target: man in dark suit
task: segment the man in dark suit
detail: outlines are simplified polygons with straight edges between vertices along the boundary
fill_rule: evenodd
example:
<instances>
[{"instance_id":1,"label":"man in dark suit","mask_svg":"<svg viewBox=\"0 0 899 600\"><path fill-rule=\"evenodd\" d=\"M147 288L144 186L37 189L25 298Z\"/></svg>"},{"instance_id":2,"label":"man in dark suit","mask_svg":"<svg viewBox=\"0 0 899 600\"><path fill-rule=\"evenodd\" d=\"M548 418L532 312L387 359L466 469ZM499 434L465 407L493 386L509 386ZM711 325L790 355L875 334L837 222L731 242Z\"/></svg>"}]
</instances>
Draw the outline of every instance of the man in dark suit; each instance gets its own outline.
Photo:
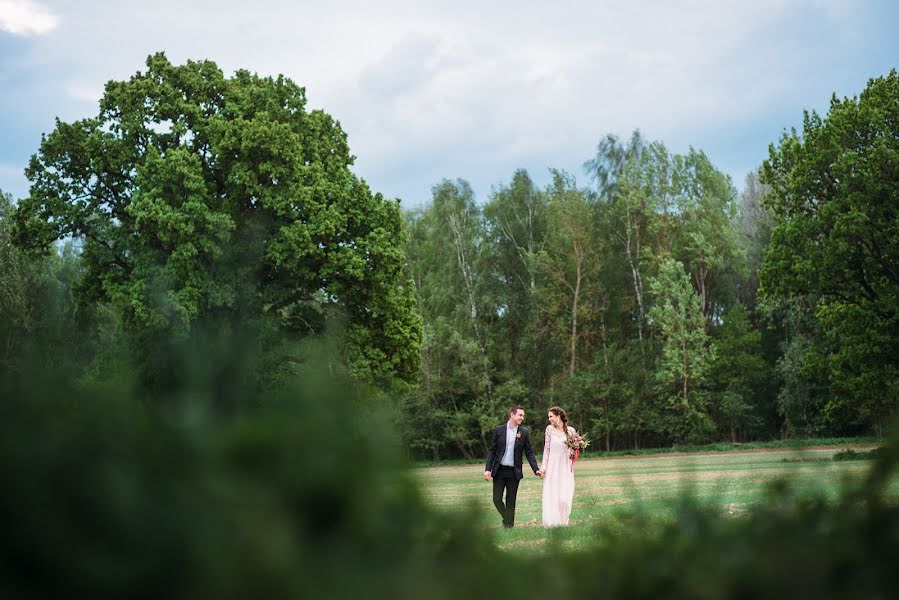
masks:
<instances>
[{"instance_id":1,"label":"man in dark suit","mask_svg":"<svg viewBox=\"0 0 899 600\"><path fill-rule=\"evenodd\" d=\"M526 456L531 467L535 474L542 477L543 473L539 470L530 440L529 433L521 424L524 419L524 409L518 405L510 408L508 421L495 428L489 445L484 475L485 480L493 479L493 501L503 520L503 526L507 528L513 527L518 486L523 477L522 454ZM502 500L505 491L505 504Z\"/></svg>"}]
</instances>

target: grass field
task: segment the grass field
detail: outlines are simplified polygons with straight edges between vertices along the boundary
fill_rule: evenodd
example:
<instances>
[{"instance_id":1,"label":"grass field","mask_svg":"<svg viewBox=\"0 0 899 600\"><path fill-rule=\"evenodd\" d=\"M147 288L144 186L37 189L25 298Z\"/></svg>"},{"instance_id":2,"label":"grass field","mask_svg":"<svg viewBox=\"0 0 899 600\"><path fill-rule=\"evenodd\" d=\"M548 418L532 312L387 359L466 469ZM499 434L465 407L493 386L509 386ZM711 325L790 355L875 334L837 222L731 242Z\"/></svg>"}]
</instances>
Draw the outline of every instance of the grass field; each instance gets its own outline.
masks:
<instances>
[{"instance_id":1,"label":"grass field","mask_svg":"<svg viewBox=\"0 0 899 600\"><path fill-rule=\"evenodd\" d=\"M658 527L674 518L679 499L689 494L701 503L713 505L722 515L738 516L763 499L768 485L776 479L789 479L800 490L834 497L845 484L862 477L871 465L871 460L835 462L832 457L847 445L814 448L655 455L635 457L615 457L584 459L575 464L576 487L570 527L547 530L540 525L542 482L528 469L519 489L515 529L505 530L499 526L500 519L491 502L492 483L483 480L483 465L460 465L419 468L414 471L423 484L423 492L428 502L439 509L451 511L481 511L500 548L539 552L550 540L571 549L602 542L597 526L612 527L627 520L636 511L641 511ZM899 497L899 480L894 480L890 490ZM852 445L853 450L870 450L874 445Z\"/></svg>"}]
</instances>

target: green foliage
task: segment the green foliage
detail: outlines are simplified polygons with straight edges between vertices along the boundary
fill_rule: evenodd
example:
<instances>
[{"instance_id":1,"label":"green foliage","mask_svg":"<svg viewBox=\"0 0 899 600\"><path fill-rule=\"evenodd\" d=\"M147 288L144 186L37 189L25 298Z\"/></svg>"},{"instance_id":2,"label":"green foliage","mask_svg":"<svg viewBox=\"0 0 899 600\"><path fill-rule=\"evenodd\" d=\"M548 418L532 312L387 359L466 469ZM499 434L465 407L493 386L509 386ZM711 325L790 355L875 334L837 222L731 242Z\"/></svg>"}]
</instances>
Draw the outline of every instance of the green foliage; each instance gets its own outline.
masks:
<instances>
[{"instance_id":1,"label":"green foliage","mask_svg":"<svg viewBox=\"0 0 899 600\"><path fill-rule=\"evenodd\" d=\"M706 334L698 296L694 291L681 263L673 259L667 259L661 264L658 275L651 283L651 290L657 302L650 312L650 318L661 339L661 354L655 377L662 399L666 404L667 428L677 441L694 441L704 439L712 425L707 412L707 394L704 388L711 362L715 356Z\"/></svg>"},{"instance_id":2,"label":"green foliage","mask_svg":"<svg viewBox=\"0 0 899 600\"><path fill-rule=\"evenodd\" d=\"M85 324L91 320L91 309L78 311L73 297L75 288L82 275L82 266L73 243L69 241L48 256L35 256L23 251L12 242L12 216L14 209L11 197L0 191L0 372L20 373L27 359L39 360L50 368L68 368L79 362L83 362L88 353Z\"/></svg>"},{"instance_id":3,"label":"green foliage","mask_svg":"<svg viewBox=\"0 0 899 600\"><path fill-rule=\"evenodd\" d=\"M417 376L420 321L413 308L413 295L403 278L403 227L398 204L375 194L348 169L353 161L341 126L323 111L306 111L305 91L286 78L261 77L242 70L229 79L210 61L172 65L162 53L148 57L146 70L125 81L108 82L98 116L69 124L58 121L27 168L32 190L16 209L16 238L21 247L45 251L53 241L71 236L81 241L82 302L108 302L117 313L151 375L168 366L162 340L184 341L212 334L241 340L272 328L300 337L319 333L338 315L346 324L347 355L356 373L370 381L386 383L394 376L411 381Z\"/></svg>"},{"instance_id":4,"label":"green foliage","mask_svg":"<svg viewBox=\"0 0 899 600\"><path fill-rule=\"evenodd\" d=\"M10 214L13 208L12 197L0 191L0 345L0 363L5 368L11 368L15 358L30 331L34 329L37 318L35 302L41 277L41 262L30 258L12 244L10 237Z\"/></svg>"},{"instance_id":5,"label":"green foliage","mask_svg":"<svg viewBox=\"0 0 899 600\"><path fill-rule=\"evenodd\" d=\"M740 197L737 220L737 226L740 244L745 251L746 277L738 291L743 305L751 307L757 305L757 292L759 287L758 272L761 267L764 254L770 242L771 231L774 224L773 214L764 205L764 197L769 191L769 187L760 183L759 174L754 172L747 175L743 192Z\"/></svg>"},{"instance_id":6,"label":"green foliage","mask_svg":"<svg viewBox=\"0 0 899 600\"><path fill-rule=\"evenodd\" d=\"M748 313L741 303L737 302L727 313L721 326L715 333L715 357L709 373L713 391L719 397L718 410L721 417L718 425L729 433L732 441L736 442L737 429L751 429L758 424L755 407L761 405L762 400L759 396L759 390L765 391L764 381L767 374L767 368L761 353L761 333L751 327Z\"/></svg>"},{"instance_id":7,"label":"green foliage","mask_svg":"<svg viewBox=\"0 0 899 600\"><path fill-rule=\"evenodd\" d=\"M765 292L772 297L811 296L822 333L812 340L819 368L834 393L828 399L824 410L833 422L881 426L899 401L899 375L896 359L899 354L899 269L899 175L899 74L894 70L887 76L870 80L859 98L832 99L827 117L805 113L802 132L785 134L764 163L764 181L772 188L765 201L777 219L761 276Z\"/></svg>"},{"instance_id":8,"label":"green foliage","mask_svg":"<svg viewBox=\"0 0 899 600\"><path fill-rule=\"evenodd\" d=\"M834 461L872 460L885 456L884 448L877 448L869 451L861 451L861 452L850 449L838 452L833 457Z\"/></svg>"},{"instance_id":9,"label":"green foliage","mask_svg":"<svg viewBox=\"0 0 899 600\"><path fill-rule=\"evenodd\" d=\"M647 142L637 131L627 143L607 135L587 167L599 186L596 192L578 187L573 177L557 170L546 189L536 189L525 171L515 171L510 184L497 187L481 210L465 181L445 181L435 187L431 205L408 215L410 238L406 252L425 326L441 337L424 356L423 380L430 381L432 402L423 404L421 389L407 406L407 424L430 419L410 412L425 409L439 427L451 423L472 428L466 436L457 426L451 438L469 440L483 436L485 423L502 420L503 410L495 391L509 381L527 386L529 402L536 406L563 405L581 429L610 448L708 440L715 435L757 437L778 432L779 421L772 401L762 399L777 389L756 385L758 378L770 383L776 357L760 364L759 331L748 313L741 318L738 332L725 316L738 303L755 272L748 273L738 230L736 194L728 178L700 151L672 155L661 142ZM690 290L698 300L700 334L724 339L732 348L752 339L753 350L722 360L723 377L707 380L709 344L707 339L687 353L699 352L698 363L687 368L688 405L702 406L678 416L671 399L683 395L683 377L673 377L675 341L649 321L652 311L663 311L671 281L657 282L665 256L683 264L678 294ZM436 347L456 348L460 339L470 339L482 355L433 352ZM471 376L467 388L451 380L462 372ZM481 372L471 369L479 361Z\"/></svg>"},{"instance_id":10,"label":"green foliage","mask_svg":"<svg viewBox=\"0 0 899 600\"><path fill-rule=\"evenodd\" d=\"M820 364L814 342L821 326L810 309L814 298L793 298L763 305L768 320L779 323L784 330L776 365L776 372L781 385L777 397L777 409L781 417L785 436L804 435L821 435L827 433L822 416L822 409L829 394L825 378L815 367Z\"/></svg>"},{"instance_id":11,"label":"green foliage","mask_svg":"<svg viewBox=\"0 0 899 600\"><path fill-rule=\"evenodd\" d=\"M553 182L548 189L547 221L548 225L544 248L537 257L545 278L545 284L540 291L541 320L550 324L545 328L567 352L567 376L572 377L578 369L578 356L583 343L585 324L594 319L595 304L589 300L599 294L597 277L600 269L601 244L596 231L593 207L582 190L578 190L572 177L560 172L554 172Z\"/></svg>"},{"instance_id":12,"label":"green foliage","mask_svg":"<svg viewBox=\"0 0 899 600\"><path fill-rule=\"evenodd\" d=\"M421 363L421 382L418 388L410 391L403 407L404 423L418 425L405 432L413 448L426 449L436 457L447 444L466 457L479 454L485 443L483 426L479 424L486 407L494 405L492 371L484 320L495 311L489 289L491 266L487 261L484 225L468 182L460 181L445 181L434 187L432 203L420 212L409 216L410 241L407 246L407 268L413 282L419 309L425 321Z\"/></svg>"},{"instance_id":13,"label":"green foliage","mask_svg":"<svg viewBox=\"0 0 899 600\"><path fill-rule=\"evenodd\" d=\"M360 410L368 404L364 391L341 377L321 376L321 367L299 387L294 382L284 390L263 390L243 404L255 408L222 420L208 409L218 400L215 388L194 387L195 401L169 410L138 402L123 389L74 386L52 369L43 368L0 382L0 480L4 489L0 503L0 525L4 532L0 585L5 597L245 597L252 594L349 596L361 592L411 594L394 580L405 568L428 579L440 572L443 553L482 555L487 545L468 535L470 519L442 518L427 521L418 491L399 468L398 449L383 413ZM213 353L181 356L201 373Z\"/></svg>"},{"instance_id":14,"label":"green foliage","mask_svg":"<svg viewBox=\"0 0 899 600\"><path fill-rule=\"evenodd\" d=\"M675 239L673 253L682 260L700 297L700 308L708 321L719 308L714 305L713 289L727 269L739 268L737 262L741 257L735 224L736 208L736 193L728 176L715 168L704 153L692 149L682 160L682 165L679 169L678 181L681 198L678 202L678 210L681 224Z\"/></svg>"},{"instance_id":15,"label":"green foliage","mask_svg":"<svg viewBox=\"0 0 899 600\"><path fill-rule=\"evenodd\" d=\"M535 187L526 171L518 169L509 185L499 187L484 205L483 213L490 252L490 259L496 279L501 285L496 286L497 319L495 340L497 368L506 370L509 375L538 385L544 369L535 369L535 364L544 362L537 357L542 354L534 338L537 326L535 312L538 307L537 293L542 282L538 257L545 244L547 228L547 193Z\"/></svg>"},{"instance_id":16,"label":"green foliage","mask_svg":"<svg viewBox=\"0 0 899 600\"><path fill-rule=\"evenodd\" d=\"M446 514L431 510L400 460L385 414L359 410L370 403L363 390L338 376L307 377L303 387L261 392L249 410L223 418L205 409L216 397L210 389L194 404L167 412L136 401L123 391L78 388L47 370L0 382L0 525L3 535L0 587L7 597L144 597L237 598L255 594L371 598L446 598L495 596L497 572L516 573L516 584L532 596L573 595L628 597L771 597L822 598L887 597L899 584L894 564L899 546L899 510L887 492L897 473L897 445L887 444L860 486L846 487L835 500L801 492L785 481L775 484L761 503L741 517L723 516L719 510L686 497L673 508L674 517L661 522L637 503L596 530L583 530L582 544L574 550L552 535L541 554L494 548L492 534L475 509ZM545 571L547 554L556 564L551 574Z\"/></svg>"}]
</instances>

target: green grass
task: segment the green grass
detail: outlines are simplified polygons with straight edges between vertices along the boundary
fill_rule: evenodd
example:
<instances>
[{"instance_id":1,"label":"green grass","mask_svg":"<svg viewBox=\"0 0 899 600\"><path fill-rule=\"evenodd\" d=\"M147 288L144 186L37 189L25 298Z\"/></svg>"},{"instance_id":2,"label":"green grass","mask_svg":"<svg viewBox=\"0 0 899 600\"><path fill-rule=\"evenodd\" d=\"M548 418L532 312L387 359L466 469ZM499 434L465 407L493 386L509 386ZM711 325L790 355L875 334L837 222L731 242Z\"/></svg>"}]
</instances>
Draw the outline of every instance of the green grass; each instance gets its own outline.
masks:
<instances>
[{"instance_id":1,"label":"green grass","mask_svg":"<svg viewBox=\"0 0 899 600\"><path fill-rule=\"evenodd\" d=\"M739 451L606 457L581 459L576 466L576 488L570 527L547 530L540 525L542 484L528 469L519 489L515 529L503 530L491 501L492 484L484 480L481 465L452 465L415 469L427 501L439 509L449 511L480 511L484 517L485 526L491 529L497 546L508 550L535 552L557 545L574 550L600 543L605 536L597 530L632 526L635 519L648 534L675 519L679 502L688 497L723 515L736 518L763 500L770 485L779 478L789 480L802 492L832 499L846 486L861 479L870 467L870 460L834 461L834 456L848 449L844 443L837 446L743 450ZM871 445L855 443L854 452L871 450ZM899 480L895 480L889 490L899 498Z\"/></svg>"}]
</instances>

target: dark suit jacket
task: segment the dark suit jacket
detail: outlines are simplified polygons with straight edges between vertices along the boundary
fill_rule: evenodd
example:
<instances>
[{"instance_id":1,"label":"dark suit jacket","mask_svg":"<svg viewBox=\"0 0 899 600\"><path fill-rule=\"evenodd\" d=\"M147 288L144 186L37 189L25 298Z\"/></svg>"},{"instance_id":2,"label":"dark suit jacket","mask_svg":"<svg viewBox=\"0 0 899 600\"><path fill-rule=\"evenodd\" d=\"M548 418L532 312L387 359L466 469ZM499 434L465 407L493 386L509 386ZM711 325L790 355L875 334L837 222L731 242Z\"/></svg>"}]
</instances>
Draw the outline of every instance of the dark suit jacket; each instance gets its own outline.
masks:
<instances>
[{"instance_id":1,"label":"dark suit jacket","mask_svg":"<svg viewBox=\"0 0 899 600\"><path fill-rule=\"evenodd\" d=\"M539 470L530 440L529 432L523 426L519 426L518 431L520 438L516 440L513 453L515 474L518 480L523 479L523 470L522 453L526 456L531 467L535 474ZM508 430L507 423L503 423L495 428L489 445L485 469L495 475L499 468L506 444L506 437Z\"/></svg>"}]
</instances>

